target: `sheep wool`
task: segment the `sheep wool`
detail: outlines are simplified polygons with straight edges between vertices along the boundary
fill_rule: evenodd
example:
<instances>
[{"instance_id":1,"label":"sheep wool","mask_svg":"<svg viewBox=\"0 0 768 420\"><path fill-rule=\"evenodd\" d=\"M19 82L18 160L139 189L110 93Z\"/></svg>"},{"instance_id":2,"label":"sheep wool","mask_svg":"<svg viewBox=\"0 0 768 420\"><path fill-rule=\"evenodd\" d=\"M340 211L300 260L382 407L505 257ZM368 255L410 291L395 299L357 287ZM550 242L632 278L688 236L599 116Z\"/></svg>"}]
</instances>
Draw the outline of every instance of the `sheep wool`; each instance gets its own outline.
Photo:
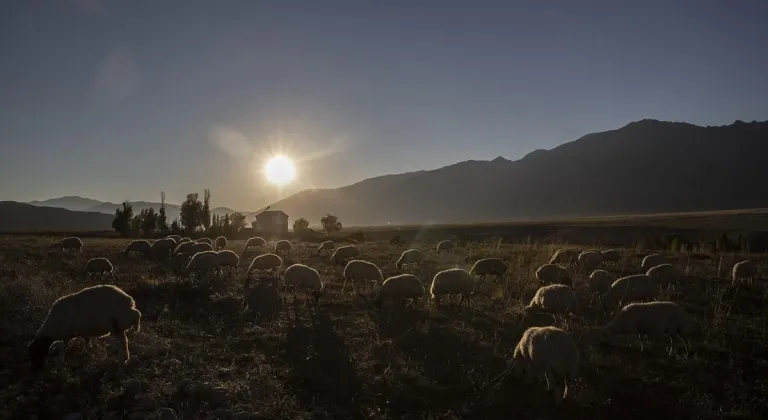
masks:
<instances>
[{"instance_id":1,"label":"sheep wool","mask_svg":"<svg viewBox=\"0 0 768 420\"><path fill-rule=\"evenodd\" d=\"M642 334L646 334L649 338L655 338L665 335L672 335L683 336L692 334L697 327L696 323L685 310L675 303L667 301L656 301L658 302L635 303L628 304L619 310L603 331L609 334L637 334L640 340L641 350L643 349Z\"/></svg>"},{"instance_id":2,"label":"sheep wool","mask_svg":"<svg viewBox=\"0 0 768 420\"><path fill-rule=\"evenodd\" d=\"M266 241L261 237L252 237L247 240L245 247L247 249L254 247L260 247L265 245Z\"/></svg>"},{"instance_id":3,"label":"sheep wool","mask_svg":"<svg viewBox=\"0 0 768 420\"><path fill-rule=\"evenodd\" d=\"M272 253L268 253L255 257L251 262L248 268L249 275L253 270L263 271L267 271L276 270L282 266L283 262L280 256Z\"/></svg>"},{"instance_id":4,"label":"sheep wool","mask_svg":"<svg viewBox=\"0 0 768 420\"><path fill-rule=\"evenodd\" d=\"M578 349L572 336L562 329L550 326L543 327L530 327L523 334L514 351L513 358L506 361L508 368L515 376L524 376L529 379L544 376L547 383L547 388L553 395L555 399L555 406L559 406L568 394L568 383L576 379L580 363L580 357Z\"/></svg>"},{"instance_id":5,"label":"sheep wool","mask_svg":"<svg viewBox=\"0 0 768 420\"><path fill-rule=\"evenodd\" d=\"M128 346L128 340L124 332L131 328L135 328L136 333L140 331L141 312L136 308L134 299L118 287L111 285L99 285L85 288L75 293L61 297L53 303L43 323L36 333L34 339L29 346L30 360L34 368L41 368L47 356L50 346L56 341L62 341L66 344L74 337L102 337L110 334L120 342L119 352L124 361L128 361L130 357Z\"/></svg>"},{"instance_id":6,"label":"sheep wool","mask_svg":"<svg viewBox=\"0 0 768 420\"><path fill-rule=\"evenodd\" d=\"M603 304L612 305L619 301L627 302L653 300L660 294L660 287L659 283L645 274L636 274L617 279L611 286L610 290L605 295L603 299Z\"/></svg>"},{"instance_id":7,"label":"sheep wool","mask_svg":"<svg viewBox=\"0 0 768 420\"><path fill-rule=\"evenodd\" d=\"M732 282L736 283L741 280L746 278L749 279L753 278L756 274L757 268L756 264L752 261L748 260L744 260L735 264L732 269Z\"/></svg>"},{"instance_id":8,"label":"sheep wool","mask_svg":"<svg viewBox=\"0 0 768 420\"><path fill-rule=\"evenodd\" d=\"M602 296L607 293L610 289L612 284L617 280L616 276L605 270L596 270L587 278L587 286L589 291L596 293Z\"/></svg>"},{"instance_id":9,"label":"sheep wool","mask_svg":"<svg viewBox=\"0 0 768 420\"><path fill-rule=\"evenodd\" d=\"M383 276L379 267L374 263L363 260L351 260L346 265L343 272L343 276L344 280L342 288L342 292L343 292L348 281L352 281L353 288L356 290L356 284L359 280L365 283L373 281L378 284L383 281Z\"/></svg>"},{"instance_id":10,"label":"sheep wool","mask_svg":"<svg viewBox=\"0 0 768 420\"><path fill-rule=\"evenodd\" d=\"M199 274L205 272L212 271L218 267L218 255L217 251L207 250L195 253L189 261L184 271L189 276L193 273Z\"/></svg>"},{"instance_id":11,"label":"sheep wool","mask_svg":"<svg viewBox=\"0 0 768 420\"><path fill-rule=\"evenodd\" d=\"M212 246L211 247L215 246L214 245L214 243L212 239L208 237L202 237L204 238L200 238L193 242L198 243L206 243Z\"/></svg>"},{"instance_id":12,"label":"sheep wool","mask_svg":"<svg viewBox=\"0 0 768 420\"><path fill-rule=\"evenodd\" d=\"M151 253L152 249L151 245L148 241L144 240L135 240L130 242L128 246L125 248L124 255L128 256L130 253L147 254Z\"/></svg>"},{"instance_id":13,"label":"sheep wool","mask_svg":"<svg viewBox=\"0 0 768 420\"><path fill-rule=\"evenodd\" d=\"M676 284L679 282L680 274L676 268L676 267L671 264L665 263L650 268L646 273L646 275L662 285Z\"/></svg>"},{"instance_id":14,"label":"sheep wool","mask_svg":"<svg viewBox=\"0 0 768 420\"><path fill-rule=\"evenodd\" d=\"M224 250L216 252L219 270L225 267L229 269L229 275L236 273L239 265L239 257L234 251L230 250Z\"/></svg>"},{"instance_id":15,"label":"sheep wool","mask_svg":"<svg viewBox=\"0 0 768 420\"><path fill-rule=\"evenodd\" d=\"M330 262L335 265L339 265L346 264L347 261L353 258L359 257L361 253L357 246L353 245L346 245L338 248L333 252L330 258Z\"/></svg>"},{"instance_id":16,"label":"sheep wool","mask_svg":"<svg viewBox=\"0 0 768 420\"><path fill-rule=\"evenodd\" d=\"M83 244L80 238L76 237L68 237L61 240L58 245L61 251L81 251Z\"/></svg>"},{"instance_id":17,"label":"sheep wool","mask_svg":"<svg viewBox=\"0 0 768 420\"><path fill-rule=\"evenodd\" d=\"M285 253L290 253L292 247L291 243L287 240L280 240L276 242L275 247L275 252L276 254Z\"/></svg>"},{"instance_id":18,"label":"sheep wool","mask_svg":"<svg viewBox=\"0 0 768 420\"><path fill-rule=\"evenodd\" d=\"M653 267L661 264L666 263L666 259L664 255L656 253L657 254L651 254L644 257L641 264L641 270L647 270Z\"/></svg>"},{"instance_id":19,"label":"sheep wool","mask_svg":"<svg viewBox=\"0 0 768 420\"><path fill-rule=\"evenodd\" d=\"M284 284L288 287L292 286L295 292L297 289L312 293L316 304L324 290L324 285L321 279L319 272L313 268L302 264L294 264L286 269L284 276Z\"/></svg>"},{"instance_id":20,"label":"sheep wool","mask_svg":"<svg viewBox=\"0 0 768 420\"><path fill-rule=\"evenodd\" d=\"M107 273L114 278L113 271L113 266L110 261L106 258L102 257L96 257L88 260L84 268L84 272L86 276L96 274L104 275L102 274Z\"/></svg>"},{"instance_id":21,"label":"sheep wool","mask_svg":"<svg viewBox=\"0 0 768 420\"><path fill-rule=\"evenodd\" d=\"M227 240L224 236L221 236L217 237L214 243L215 247L216 250L220 250L226 248L227 244Z\"/></svg>"},{"instance_id":22,"label":"sheep wool","mask_svg":"<svg viewBox=\"0 0 768 420\"><path fill-rule=\"evenodd\" d=\"M431 296L434 301L439 304L440 300L443 295L461 295L459 306L466 300L468 305L477 285L477 279L469 272L460 268L454 268L441 271L434 275L430 289Z\"/></svg>"},{"instance_id":23,"label":"sheep wool","mask_svg":"<svg viewBox=\"0 0 768 420\"><path fill-rule=\"evenodd\" d=\"M618 250L614 249L610 249L601 252L602 256L602 260L605 262L611 262L616 263L620 261L621 259L621 252Z\"/></svg>"},{"instance_id":24,"label":"sheep wool","mask_svg":"<svg viewBox=\"0 0 768 420\"><path fill-rule=\"evenodd\" d=\"M192 250L194 245L197 245L193 242L182 242L177 245L173 252L173 255L182 254L186 255L189 254L193 253Z\"/></svg>"},{"instance_id":25,"label":"sheep wool","mask_svg":"<svg viewBox=\"0 0 768 420\"><path fill-rule=\"evenodd\" d=\"M316 254L317 255L318 255L323 251L333 251L335 247L335 243L332 241L326 241L322 243L321 243L318 248Z\"/></svg>"},{"instance_id":26,"label":"sheep wool","mask_svg":"<svg viewBox=\"0 0 768 420\"><path fill-rule=\"evenodd\" d=\"M570 273L563 267L553 264L545 264L538 268L535 273L536 278L543 284L559 284L572 285L572 279Z\"/></svg>"},{"instance_id":27,"label":"sheep wool","mask_svg":"<svg viewBox=\"0 0 768 420\"><path fill-rule=\"evenodd\" d=\"M419 268L424 259L423 254L420 250L413 248L407 250L402 253L396 264L397 269L400 270L406 265L414 264Z\"/></svg>"},{"instance_id":28,"label":"sheep wool","mask_svg":"<svg viewBox=\"0 0 768 420\"><path fill-rule=\"evenodd\" d=\"M484 258L476 261L470 270L469 274L480 277L483 281L487 275L495 276L495 281L500 281L503 277L507 270L506 264L500 258Z\"/></svg>"},{"instance_id":29,"label":"sheep wool","mask_svg":"<svg viewBox=\"0 0 768 420\"><path fill-rule=\"evenodd\" d=\"M438 254L441 254L445 252L449 252L453 253L455 246L454 242L450 240L443 240L438 243L437 248L436 250Z\"/></svg>"},{"instance_id":30,"label":"sheep wool","mask_svg":"<svg viewBox=\"0 0 768 420\"><path fill-rule=\"evenodd\" d=\"M587 270L593 270L597 268L601 265L602 261L602 253L594 250L589 250L580 253L577 258L578 265Z\"/></svg>"},{"instance_id":31,"label":"sheep wool","mask_svg":"<svg viewBox=\"0 0 768 420\"><path fill-rule=\"evenodd\" d=\"M180 235L172 234L165 237L173 239L177 242L177 245L180 241L181 243L182 238Z\"/></svg>"},{"instance_id":32,"label":"sheep wool","mask_svg":"<svg viewBox=\"0 0 768 420\"><path fill-rule=\"evenodd\" d=\"M416 276L412 274L400 274L386 279L376 293L374 299L374 303L377 308L381 309L385 301L401 301L411 299L415 307L418 300L425 295L425 289L420 279Z\"/></svg>"},{"instance_id":33,"label":"sheep wool","mask_svg":"<svg viewBox=\"0 0 768 420\"><path fill-rule=\"evenodd\" d=\"M525 309L526 313L536 310L552 314L565 314L576 311L579 308L577 296L571 287L560 284L554 284L539 288L527 307Z\"/></svg>"},{"instance_id":34,"label":"sheep wool","mask_svg":"<svg viewBox=\"0 0 768 420\"><path fill-rule=\"evenodd\" d=\"M170 238L163 238L155 240L152 244L152 250L157 254L166 254L171 255L176 247L177 246L176 241Z\"/></svg>"},{"instance_id":35,"label":"sheep wool","mask_svg":"<svg viewBox=\"0 0 768 420\"><path fill-rule=\"evenodd\" d=\"M204 242L200 243L192 243L189 248L189 253L193 254L201 252L210 251L214 251L213 247L209 244Z\"/></svg>"},{"instance_id":36,"label":"sheep wool","mask_svg":"<svg viewBox=\"0 0 768 420\"><path fill-rule=\"evenodd\" d=\"M574 249L568 248L557 250L551 259L550 258L549 264L564 264L566 265L575 263L578 259L579 251Z\"/></svg>"}]
</instances>

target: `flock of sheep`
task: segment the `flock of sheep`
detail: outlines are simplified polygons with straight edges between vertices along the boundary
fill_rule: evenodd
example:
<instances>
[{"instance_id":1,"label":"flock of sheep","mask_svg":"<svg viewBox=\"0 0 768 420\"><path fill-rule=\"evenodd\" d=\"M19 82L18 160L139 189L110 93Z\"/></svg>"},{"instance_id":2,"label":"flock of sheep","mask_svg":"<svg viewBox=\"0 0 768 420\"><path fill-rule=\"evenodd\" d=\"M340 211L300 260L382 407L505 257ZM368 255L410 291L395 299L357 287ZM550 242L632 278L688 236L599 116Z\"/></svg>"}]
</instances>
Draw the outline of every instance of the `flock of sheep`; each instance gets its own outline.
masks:
<instances>
[{"instance_id":1,"label":"flock of sheep","mask_svg":"<svg viewBox=\"0 0 768 420\"><path fill-rule=\"evenodd\" d=\"M579 311L579 302L573 287L574 273L583 273L586 286L591 294L590 303L597 302L614 316L597 334L637 334L642 349L642 334L654 337L677 335L685 344L683 336L695 333L701 327L675 302L656 300L664 289L678 284L681 273L660 254L646 255L641 265L643 272L619 278L599 267L603 264L617 263L623 258L619 250L593 250L559 249L548 262L535 270L535 276L541 285L525 309L525 313L538 312L560 315ZM114 285L97 285L57 299L29 347L30 361L35 368L42 366L52 343L63 340L65 346L74 337L97 337L113 334L121 343L120 357L126 362L130 359L126 331L132 328L139 331L141 316L132 297ZM558 406L567 395L567 383L575 378L578 372L580 357L576 342L567 331L553 326L533 326L524 331L500 379L508 376L545 377L549 393ZM411 302L414 308L426 293L422 280L409 272L384 279L381 270L376 264L363 260L359 248L354 245L337 246L333 241L326 241L317 248L317 254L330 253L329 261L334 265L344 266L342 293L349 281L356 291L359 285L375 288L373 303L380 310L387 301ZM184 275L189 276L229 270L230 275L238 269L240 257L227 248L226 238L192 240L175 235L151 242L143 240L132 241L125 249L125 253L164 255L183 268ZM508 267L500 258L484 258L476 261L470 270L451 268L435 273L429 289L431 297L438 306L443 296L460 296L459 306L471 299L488 275L501 280ZM283 286L305 291L317 300L326 292L319 271L306 265L297 263L286 268L282 276ZM255 256L248 267L245 288L247 293L252 272L257 271L276 277L284 262L279 254L291 253L291 242L282 239L276 243L274 252ZM426 257L419 249L407 249L395 263L399 271L410 266L420 267ZM757 267L753 261L741 261L734 266L731 274L734 282L755 277ZM90 259L85 266L85 274L113 274L112 264L104 257ZM63 250L80 250L83 245L79 238L70 237L56 244ZM451 241L442 241L437 246L437 254L453 253L456 245ZM250 238L243 254L267 244L263 238Z\"/></svg>"}]
</instances>

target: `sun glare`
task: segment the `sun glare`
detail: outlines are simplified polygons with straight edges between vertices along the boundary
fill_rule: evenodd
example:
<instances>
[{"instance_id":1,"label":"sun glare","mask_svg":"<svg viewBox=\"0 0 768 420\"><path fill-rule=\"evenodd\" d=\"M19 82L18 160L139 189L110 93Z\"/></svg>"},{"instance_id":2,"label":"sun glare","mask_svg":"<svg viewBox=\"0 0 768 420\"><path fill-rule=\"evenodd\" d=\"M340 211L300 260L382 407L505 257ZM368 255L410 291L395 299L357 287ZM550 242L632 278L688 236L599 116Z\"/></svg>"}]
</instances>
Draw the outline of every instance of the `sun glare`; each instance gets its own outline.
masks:
<instances>
[{"instance_id":1,"label":"sun glare","mask_svg":"<svg viewBox=\"0 0 768 420\"><path fill-rule=\"evenodd\" d=\"M293 162L288 157L281 155L271 157L264 167L264 174L268 181L279 186L287 185L295 179L296 175L296 168Z\"/></svg>"}]
</instances>

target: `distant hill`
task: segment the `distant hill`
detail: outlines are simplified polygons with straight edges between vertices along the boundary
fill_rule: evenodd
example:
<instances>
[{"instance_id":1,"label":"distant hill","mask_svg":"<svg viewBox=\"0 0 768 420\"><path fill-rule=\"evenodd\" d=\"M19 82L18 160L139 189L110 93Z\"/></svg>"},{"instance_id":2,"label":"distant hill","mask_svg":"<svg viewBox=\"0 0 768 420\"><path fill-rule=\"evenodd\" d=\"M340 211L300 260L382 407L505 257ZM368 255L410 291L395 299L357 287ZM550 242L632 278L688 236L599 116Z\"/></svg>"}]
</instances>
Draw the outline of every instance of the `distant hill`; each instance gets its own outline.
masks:
<instances>
[{"instance_id":1,"label":"distant hill","mask_svg":"<svg viewBox=\"0 0 768 420\"><path fill-rule=\"evenodd\" d=\"M703 127L681 122L667 122L645 119L614 130L590 134L550 150L535 150L519 160L512 161L499 157L490 161L465 161L438 169L371 178L342 188L304 191L273 204L272 210L283 210L293 218L304 217L315 223L326 213L333 213L346 225L366 225L444 223L457 223L647 213L715 210L768 207L768 165L764 164L768 151L768 122L736 122L732 125Z\"/></svg>"},{"instance_id":2,"label":"distant hill","mask_svg":"<svg viewBox=\"0 0 768 420\"><path fill-rule=\"evenodd\" d=\"M97 200L76 196L66 196L64 197L56 198L40 201L32 201L28 203L35 206L48 207L54 207L67 209L75 211L86 211L103 203Z\"/></svg>"},{"instance_id":3,"label":"distant hill","mask_svg":"<svg viewBox=\"0 0 768 420\"><path fill-rule=\"evenodd\" d=\"M13 231L42 230L69 230L73 231L92 230L109 230L114 216L95 212L72 211L67 209L42 206L36 206L29 204L10 201L0 201L0 231L8 232Z\"/></svg>"}]
</instances>

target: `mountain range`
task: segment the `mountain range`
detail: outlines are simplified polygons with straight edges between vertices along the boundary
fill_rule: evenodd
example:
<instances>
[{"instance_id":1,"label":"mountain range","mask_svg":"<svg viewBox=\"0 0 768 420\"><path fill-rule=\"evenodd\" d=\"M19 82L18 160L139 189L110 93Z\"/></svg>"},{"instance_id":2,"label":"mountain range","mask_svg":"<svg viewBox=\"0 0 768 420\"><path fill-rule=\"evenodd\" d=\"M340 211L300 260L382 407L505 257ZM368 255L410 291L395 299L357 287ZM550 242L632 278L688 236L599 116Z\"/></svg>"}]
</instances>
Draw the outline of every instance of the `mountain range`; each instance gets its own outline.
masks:
<instances>
[{"instance_id":1,"label":"mountain range","mask_svg":"<svg viewBox=\"0 0 768 420\"><path fill-rule=\"evenodd\" d=\"M341 188L305 190L271 205L271 210L284 210L293 220L304 216L314 225L327 213L334 214L347 226L420 224L433 223L465 223L628 214L717 210L768 207L768 164L764 161L768 151L768 121L747 123L740 121L724 126L697 126L692 124L644 119L614 130L590 134L548 150L538 149L515 161L499 157L490 161L468 160L437 169L374 177ZM62 197L28 203L38 207L58 207L77 212L86 211L95 218L110 214L120 205L81 197ZM11 228L6 220L19 220L5 214L10 211L21 211L20 206L0 206L0 231ZM179 216L179 205L166 204L169 221ZM159 208L159 203L133 202L135 213L146 207ZM213 212L221 214L235 211L225 207L216 207ZM35 212L28 204L24 211Z\"/></svg>"}]
</instances>

